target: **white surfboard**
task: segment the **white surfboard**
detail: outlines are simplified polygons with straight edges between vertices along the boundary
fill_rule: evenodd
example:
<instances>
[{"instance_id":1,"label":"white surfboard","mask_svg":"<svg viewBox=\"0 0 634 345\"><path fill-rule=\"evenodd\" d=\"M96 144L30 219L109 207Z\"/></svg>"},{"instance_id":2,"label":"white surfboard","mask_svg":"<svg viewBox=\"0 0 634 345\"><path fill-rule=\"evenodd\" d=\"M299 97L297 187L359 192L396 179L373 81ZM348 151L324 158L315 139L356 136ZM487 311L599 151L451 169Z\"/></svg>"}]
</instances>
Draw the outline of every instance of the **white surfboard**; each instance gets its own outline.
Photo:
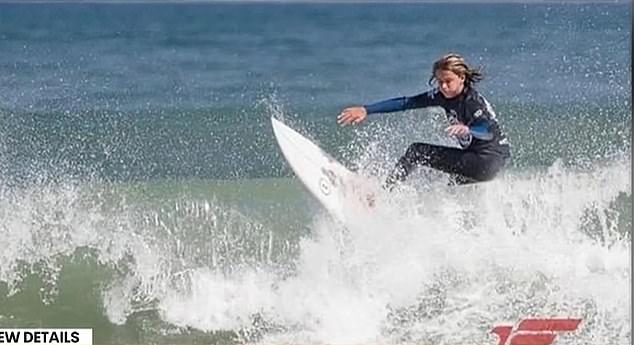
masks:
<instances>
[{"instance_id":1,"label":"white surfboard","mask_svg":"<svg viewBox=\"0 0 634 345\"><path fill-rule=\"evenodd\" d=\"M274 133L282 152L292 169L306 187L336 219L346 223L351 213L368 209L367 201L363 201L369 193L363 178L342 165L312 142L294 130L275 118L271 118Z\"/></svg>"}]
</instances>

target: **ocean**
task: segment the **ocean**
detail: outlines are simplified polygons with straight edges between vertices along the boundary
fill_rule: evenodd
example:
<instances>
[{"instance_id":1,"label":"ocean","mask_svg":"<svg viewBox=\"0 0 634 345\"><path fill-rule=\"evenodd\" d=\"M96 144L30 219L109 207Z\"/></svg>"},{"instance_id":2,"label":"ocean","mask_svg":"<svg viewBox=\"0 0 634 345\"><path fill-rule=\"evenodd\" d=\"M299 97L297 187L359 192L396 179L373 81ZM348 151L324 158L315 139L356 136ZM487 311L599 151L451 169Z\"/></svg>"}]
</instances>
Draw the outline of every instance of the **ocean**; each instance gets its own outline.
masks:
<instances>
[{"instance_id":1,"label":"ocean","mask_svg":"<svg viewBox=\"0 0 634 345\"><path fill-rule=\"evenodd\" d=\"M581 317L580 330L558 335L557 344L631 344L631 239L632 217L631 172L631 3L173 3L0 3L0 297L0 327L91 327L96 343L357 343L496 344L491 328L533 317ZM419 170L375 217L344 226L334 221L300 184L284 160L273 137L270 116L282 119L350 168L380 182L412 141L453 145L444 133L445 116L432 108L372 116L362 126L339 127L335 120L342 108L425 91L434 59L454 50L485 72L485 79L476 87L492 104L512 146L512 159L497 180L473 186L447 187L443 176Z\"/></svg>"}]
</instances>

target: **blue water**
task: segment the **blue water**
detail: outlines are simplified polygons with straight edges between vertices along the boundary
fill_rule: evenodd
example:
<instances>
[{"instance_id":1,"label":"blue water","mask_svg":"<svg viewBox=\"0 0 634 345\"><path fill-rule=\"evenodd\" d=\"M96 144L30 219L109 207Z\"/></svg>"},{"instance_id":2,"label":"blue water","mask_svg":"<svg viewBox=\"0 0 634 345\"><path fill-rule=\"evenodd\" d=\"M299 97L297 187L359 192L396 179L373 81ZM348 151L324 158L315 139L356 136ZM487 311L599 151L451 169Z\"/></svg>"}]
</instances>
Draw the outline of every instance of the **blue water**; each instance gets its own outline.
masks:
<instances>
[{"instance_id":1,"label":"blue water","mask_svg":"<svg viewBox=\"0 0 634 345\"><path fill-rule=\"evenodd\" d=\"M629 343L629 277L629 264L631 224L631 2L561 4L337 3L186 3L180 4L0 3L0 244L7 249L0 256L0 325L94 326L97 342L353 342L494 343L486 327L532 315L582 315L590 325L576 337L560 338L560 344ZM381 178L412 140L447 144L442 116L422 110L375 116L361 127L340 128L335 119L343 107L427 91L432 62L449 51L460 52L472 65L482 67L486 78L477 88L491 101L512 144L513 158L504 174L474 197L443 189L429 198L407 195L400 210L409 224L374 224L362 230L377 239L371 244L333 223L293 177L273 139L269 116L279 116L352 168ZM456 255L426 256L440 249ZM535 304L525 303L525 295L538 296ZM438 243L450 233L460 240ZM499 245L508 233L519 237ZM72 300L79 293L89 304ZM551 264L550 256L569 264ZM318 267L331 267L328 275Z\"/></svg>"},{"instance_id":2,"label":"blue water","mask_svg":"<svg viewBox=\"0 0 634 345\"><path fill-rule=\"evenodd\" d=\"M518 147L533 141L525 132L540 132L544 126L568 131L569 119L584 132L595 132L593 121L609 128L629 126L631 78L630 15L627 4L608 5L436 4L258 4L140 4L120 5L98 4L3 4L0 12L2 96L0 100L7 154L24 170L39 169L54 157L68 162L67 173L94 174L116 179L140 179L170 177L255 177L280 175L281 156L277 155L267 122L270 115L260 101L273 99L276 104L305 122L319 122L329 128L317 133L332 152L350 140L337 131L332 120L344 106L375 101L399 95L410 95L426 90L432 61L448 51L460 51L474 66L482 66L487 76L480 88L500 112L502 123ZM553 156L538 159L524 155L520 148L515 161L521 165L554 160ZM531 120L545 116L547 123L531 126Z\"/></svg>"}]
</instances>

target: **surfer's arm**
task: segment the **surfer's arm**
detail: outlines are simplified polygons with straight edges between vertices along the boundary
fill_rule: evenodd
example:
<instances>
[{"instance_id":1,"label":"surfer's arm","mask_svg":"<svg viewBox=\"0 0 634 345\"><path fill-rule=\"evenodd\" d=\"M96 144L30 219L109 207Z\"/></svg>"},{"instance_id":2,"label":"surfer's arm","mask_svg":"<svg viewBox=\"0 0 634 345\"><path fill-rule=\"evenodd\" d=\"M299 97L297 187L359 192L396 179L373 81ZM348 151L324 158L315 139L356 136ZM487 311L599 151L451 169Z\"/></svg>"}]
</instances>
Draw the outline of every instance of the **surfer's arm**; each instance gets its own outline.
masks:
<instances>
[{"instance_id":1,"label":"surfer's arm","mask_svg":"<svg viewBox=\"0 0 634 345\"><path fill-rule=\"evenodd\" d=\"M493 139L493 133L488 122L489 121L479 121L474 123L469 126L469 133L475 138L486 141L489 141Z\"/></svg>"},{"instance_id":2,"label":"surfer's arm","mask_svg":"<svg viewBox=\"0 0 634 345\"><path fill-rule=\"evenodd\" d=\"M469 133L475 138L486 141L492 140L494 136L491 122L495 121L495 114L492 109L492 108L482 96L478 95L467 100L466 107L466 113L470 118L467 124L469 128Z\"/></svg>"},{"instance_id":3,"label":"surfer's arm","mask_svg":"<svg viewBox=\"0 0 634 345\"><path fill-rule=\"evenodd\" d=\"M383 113L387 113L412 109L421 108L438 105L439 96L437 89L434 89L427 92L415 96L407 97L398 97L363 106L366 110L367 114Z\"/></svg>"}]
</instances>

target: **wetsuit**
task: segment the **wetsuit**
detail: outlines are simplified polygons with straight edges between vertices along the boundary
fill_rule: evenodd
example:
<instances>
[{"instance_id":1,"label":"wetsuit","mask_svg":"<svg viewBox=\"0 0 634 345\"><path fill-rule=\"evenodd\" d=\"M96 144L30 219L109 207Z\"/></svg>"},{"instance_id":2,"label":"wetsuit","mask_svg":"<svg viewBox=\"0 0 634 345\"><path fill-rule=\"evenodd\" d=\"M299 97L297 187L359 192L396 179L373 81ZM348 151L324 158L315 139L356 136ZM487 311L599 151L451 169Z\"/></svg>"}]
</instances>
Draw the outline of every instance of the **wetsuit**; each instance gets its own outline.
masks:
<instances>
[{"instance_id":1,"label":"wetsuit","mask_svg":"<svg viewBox=\"0 0 634 345\"><path fill-rule=\"evenodd\" d=\"M453 183L462 184L489 180L495 177L510 156L510 150L507 138L498 125L495 113L487 100L471 87L466 87L460 95L450 99L445 98L437 88L415 96L395 98L364 106L368 114L392 112L424 107L439 106L444 109L451 124L463 124L469 127L469 133L461 137L457 138L461 148L448 147L423 143L414 143L410 145L405 154L398 162L386 181L385 187L390 190L396 182L404 181L409 173L418 165L427 166L450 174Z\"/></svg>"}]
</instances>

